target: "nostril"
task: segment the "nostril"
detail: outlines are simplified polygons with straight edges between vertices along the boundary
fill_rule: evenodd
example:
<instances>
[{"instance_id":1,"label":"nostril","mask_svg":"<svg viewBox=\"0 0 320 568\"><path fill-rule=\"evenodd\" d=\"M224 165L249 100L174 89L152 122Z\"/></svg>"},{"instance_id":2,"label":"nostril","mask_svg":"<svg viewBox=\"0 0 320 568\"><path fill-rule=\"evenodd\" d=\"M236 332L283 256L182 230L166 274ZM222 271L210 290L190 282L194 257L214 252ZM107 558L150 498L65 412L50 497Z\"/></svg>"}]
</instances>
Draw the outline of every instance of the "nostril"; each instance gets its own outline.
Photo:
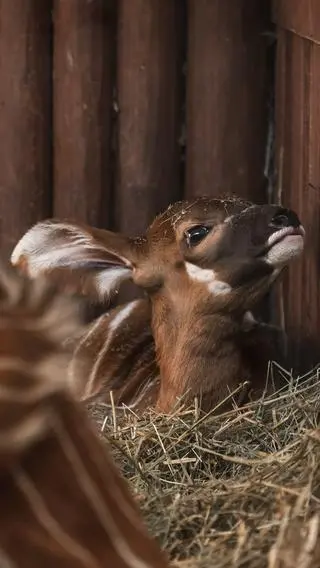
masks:
<instances>
[{"instance_id":1,"label":"nostril","mask_svg":"<svg viewBox=\"0 0 320 568\"><path fill-rule=\"evenodd\" d=\"M276 214L272 219L270 223L270 226L274 228L278 228L280 229L289 226L290 223L289 220L288 216L284 214Z\"/></svg>"},{"instance_id":2,"label":"nostril","mask_svg":"<svg viewBox=\"0 0 320 568\"><path fill-rule=\"evenodd\" d=\"M292 211L288 209L281 209L271 220L270 227L277 229L285 228L289 226L297 228L301 225L300 221L297 215Z\"/></svg>"}]
</instances>

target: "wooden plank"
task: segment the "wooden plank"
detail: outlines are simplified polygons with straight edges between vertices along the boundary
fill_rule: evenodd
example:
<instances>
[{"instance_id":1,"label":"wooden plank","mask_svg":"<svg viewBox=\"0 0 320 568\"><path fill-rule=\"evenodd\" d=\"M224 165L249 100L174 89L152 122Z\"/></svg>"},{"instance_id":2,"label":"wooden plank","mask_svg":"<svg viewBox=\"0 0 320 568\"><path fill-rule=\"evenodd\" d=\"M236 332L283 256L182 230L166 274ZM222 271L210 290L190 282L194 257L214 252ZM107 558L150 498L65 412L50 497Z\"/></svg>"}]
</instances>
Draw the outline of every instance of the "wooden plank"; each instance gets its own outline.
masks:
<instances>
[{"instance_id":1,"label":"wooden plank","mask_svg":"<svg viewBox=\"0 0 320 568\"><path fill-rule=\"evenodd\" d=\"M1 143L0 162L0 237L1 255L9 255L20 236L34 223L51 213L51 116L50 103L51 81L51 6L49 1L37 0L10 0L0 0L0 19L1 23L0 46L0 136Z\"/></svg>"},{"instance_id":2,"label":"wooden plank","mask_svg":"<svg viewBox=\"0 0 320 568\"><path fill-rule=\"evenodd\" d=\"M115 51L115 7L114 0L55 0L54 7L54 215L62 217L69 217L98 226L110 225L111 211L112 173L110 148L111 144L112 98Z\"/></svg>"},{"instance_id":3,"label":"wooden plank","mask_svg":"<svg viewBox=\"0 0 320 568\"><path fill-rule=\"evenodd\" d=\"M309 128L310 154L309 158L308 171L309 189L318 192L320 191L320 106L319 102L320 84L320 47L313 45L310 51L310 105Z\"/></svg>"},{"instance_id":4,"label":"wooden plank","mask_svg":"<svg viewBox=\"0 0 320 568\"><path fill-rule=\"evenodd\" d=\"M265 181L263 175L267 121L267 39L263 32L268 31L268 2L251 0L226 1L216 0L189 0L189 29L187 95L187 152L186 175L187 192L188 196L206 194L215 195L223 191L233 191L241 195L257 199L265 199Z\"/></svg>"},{"instance_id":5,"label":"wooden plank","mask_svg":"<svg viewBox=\"0 0 320 568\"><path fill-rule=\"evenodd\" d=\"M180 150L179 146L181 103L182 54L181 45L181 30L183 23L183 3L179 0L119 0L118 41L118 61L117 68L119 113L118 124L118 160L116 198L117 218L117 227L127 233L134 234L143 232L155 214L180 197Z\"/></svg>"},{"instance_id":6,"label":"wooden plank","mask_svg":"<svg viewBox=\"0 0 320 568\"><path fill-rule=\"evenodd\" d=\"M274 21L278 26L314 41L320 43L320 0L273 0L272 4L273 10L272 16Z\"/></svg>"},{"instance_id":7,"label":"wooden plank","mask_svg":"<svg viewBox=\"0 0 320 568\"><path fill-rule=\"evenodd\" d=\"M276 63L276 86L275 109L275 121L277 129L276 134L276 169L277 179L275 200L278 204L282 202L283 192L284 159L284 151L286 119L285 107L286 89L287 59L286 55L287 51L287 41L288 35L285 31L280 29L278 32L277 42Z\"/></svg>"},{"instance_id":8,"label":"wooden plank","mask_svg":"<svg viewBox=\"0 0 320 568\"><path fill-rule=\"evenodd\" d=\"M309 46L308 50L309 54L308 67L309 72L306 78L309 97L306 120L308 124L308 137L305 135L304 144L307 159L305 165L305 176L304 183L301 189L301 207L303 207L303 217L307 232L307 246L304 258L302 299L304 349L308 358L309 366L319 363L320 341L319 333L320 325L320 291L319 287L320 277L320 267L319 263L320 253L320 218L319 214L320 208L320 107L319 103L320 81L320 46L314 44L310 45L308 41Z\"/></svg>"},{"instance_id":9,"label":"wooden plank","mask_svg":"<svg viewBox=\"0 0 320 568\"><path fill-rule=\"evenodd\" d=\"M319 360L320 293L319 288L320 269L319 264L320 244L319 197L320 189L320 116L319 100L320 78L320 47L292 32L280 29L278 39L278 50L276 96L277 104L276 127L278 178L278 187L281 192L283 202L297 211L307 231L307 239L305 252L302 258L290 267L285 281L283 294L285 313L285 325L290 337L291 357L292 364L297 370L305 371Z\"/></svg>"},{"instance_id":10,"label":"wooden plank","mask_svg":"<svg viewBox=\"0 0 320 568\"><path fill-rule=\"evenodd\" d=\"M285 147L288 154L284 182L285 183L283 201L297 212L305 224L304 205L301 200L301 195L305 182L305 144L307 140L306 106L308 105L308 94L305 88L305 74L308 61L305 50L305 42L295 35L290 33L288 40L287 53L287 84L285 104L286 120L286 132ZM289 268L285 294L286 300L286 323L288 331L294 336L299 345L302 339L303 309L302 305L303 297L303 260L301 259ZM298 365L300 356L299 349L293 351L295 367Z\"/></svg>"},{"instance_id":11,"label":"wooden plank","mask_svg":"<svg viewBox=\"0 0 320 568\"><path fill-rule=\"evenodd\" d=\"M275 104L275 123L276 127L275 146L275 166L276 170L275 174L276 182L275 193L273 197L273 201L280 204L283 200L284 163L286 117L285 108L286 86L286 74L287 70L286 63L287 34L284 30L280 29L278 31L275 70L276 91ZM271 319L274 324L279 326L285 330L285 300L284 289L285 285L283 279L276 285L272 294L271 313Z\"/></svg>"}]
</instances>

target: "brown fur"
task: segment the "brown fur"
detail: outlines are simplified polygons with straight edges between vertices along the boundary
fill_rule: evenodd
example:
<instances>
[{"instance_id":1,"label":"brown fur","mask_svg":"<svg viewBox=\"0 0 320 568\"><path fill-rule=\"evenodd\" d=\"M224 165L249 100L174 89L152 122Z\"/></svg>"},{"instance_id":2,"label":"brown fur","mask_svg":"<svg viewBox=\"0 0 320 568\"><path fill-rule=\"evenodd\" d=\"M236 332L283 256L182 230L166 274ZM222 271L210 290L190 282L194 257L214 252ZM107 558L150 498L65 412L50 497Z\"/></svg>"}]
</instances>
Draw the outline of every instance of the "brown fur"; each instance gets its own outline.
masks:
<instances>
[{"instance_id":1,"label":"brown fur","mask_svg":"<svg viewBox=\"0 0 320 568\"><path fill-rule=\"evenodd\" d=\"M243 382L250 381L253 396L258 396L264 391L268 360L280 357L276 351L277 337L273 329L246 319L246 315L266 294L291 256L286 257L285 262L269 261L269 238L280 229L273 222L284 216L299 238L300 222L294 213L274 205L255 205L236 198L215 199L199 198L194 201L176 203L155 219L144 236L135 239L69 224L70 237L59 221L40 224L32 229L37 247L33 250L29 236L23 238L16 248L13 258L18 265L22 257L30 275L43 271L64 276L66 282L72 273L72 286L78 291L82 288L83 277L99 297L113 288L107 277L113 274L116 283L129 277L149 294L149 299L119 307L95 322L81 339L77 338L74 360L70 368L71 379L83 378L83 383L78 382L78 396L84 399L99 395L108 403L110 390L114 391L115 404L131 405L136 409L144 409L153 404L161 412L170 412L180 398L187 404L196 396L201 398L203 410L210 410ZM207 236L195 246L188 244L186 232L198 225L210 227ZM50 256L59 244L65 246L66 253L58 259ZM202 277L215 274L210 289ZM90 355L84 365L78 357ZM227 293L221 293L221 286L228 289ZM241 392L240 401L245 398Z\"/></svg>"},{"instance_id":2,"label":"brown fur","mask_svg":"<svg viewBox=\"0 0 320 568\"><path fill-rule=\"evenodd\" d=\"M20 278L12 271L0 270L0 307L1 313L0 334L0 469L1 506L0 513L0 565L27 568L59 567L163 568L169 566L157 545L148 535L126 484L113 463L105 446L99 439L86 414L74 400L69 390L65 374L65 364L69 354L61 348L61 342L80 327L75 307L70 300L59 296L46 284L37 280L33 282Z\"/></svg>"}]
</instances>

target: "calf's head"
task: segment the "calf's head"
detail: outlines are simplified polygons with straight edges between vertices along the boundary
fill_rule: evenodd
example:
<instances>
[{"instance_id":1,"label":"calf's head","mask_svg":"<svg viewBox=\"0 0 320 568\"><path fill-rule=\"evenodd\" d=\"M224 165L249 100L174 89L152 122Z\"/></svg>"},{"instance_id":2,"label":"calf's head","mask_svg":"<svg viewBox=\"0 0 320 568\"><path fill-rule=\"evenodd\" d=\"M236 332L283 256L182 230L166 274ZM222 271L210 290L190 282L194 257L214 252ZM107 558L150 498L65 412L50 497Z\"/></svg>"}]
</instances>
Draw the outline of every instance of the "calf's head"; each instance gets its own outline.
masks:
<instances>
[{"instance_id":1,"label":"calf's head","mask_svg":"<svg viewBox=\"0 0 320 568\"><path fill-rule=\"evenodd\" d=\"M304 230L297 215L292 211L277 205L255 205L237 198L222 199L198 198L191 202L177 202L156 218L142 237L133 238L64 221L50 220L39 223L24 235L12 253L12 262L33 277L45 272L50 274L52 279L74 291L104 299L124 280L131 279L147 293L151 299L152 329L160 371L161 383L156 407L162 411L170 411L177 397L188 391L193 396L201 392L206 398L205 407L210 408L224 397L228 388L232 390L244 377L259 384L251 362L246 358L247 326L246 313L263 297L286 264L302 252L304 245ZM117 320L117 325L129 325L130 311L125 310L126 318L122 323ZM265 380L265 368L262 364L260 380Z\"/></svg>"},{"instance_id":2,"label":"calf's head","mask_svg":"<svg viewBox=\"0 0 320 568\"><path fill-rule=\"evenodd\" d=\"M25 234L14 249L11 260L30 276L36 276L42 273L50 273L53 278L77 291L104 299L126 279L131 279L148 293L155 302L159 299L186 305L203 305L209 308L248 310L264 294L284 266L302 252L304 244L304 230L298 217L293 211L277 205L257 205L235 198L223 199L198 198L191 202L177 202L154 220L144 236L135 238L59 220L49 220L38 223Z\"/></svg>"}]
</instances>

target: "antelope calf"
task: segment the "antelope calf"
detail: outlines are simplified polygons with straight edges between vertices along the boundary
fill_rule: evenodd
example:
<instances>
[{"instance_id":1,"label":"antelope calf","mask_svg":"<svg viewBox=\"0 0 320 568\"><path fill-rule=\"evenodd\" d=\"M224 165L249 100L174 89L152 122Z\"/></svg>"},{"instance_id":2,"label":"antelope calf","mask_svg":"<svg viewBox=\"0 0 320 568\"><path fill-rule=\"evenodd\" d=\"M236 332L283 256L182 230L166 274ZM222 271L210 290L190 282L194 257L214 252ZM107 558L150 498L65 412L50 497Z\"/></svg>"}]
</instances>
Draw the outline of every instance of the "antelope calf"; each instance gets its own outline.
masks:
<instances>
[{"instance_id":1,"label":"antelope calf","mask_svg":"<svg viewBox=\"0 0 320 568\"><path fill-rule=\"evenodd\" d=\"M126 279L131 279L147 293L147 299L135 301L110 311L94 322L82 336L75 339L73 360L69 369L72 382L77 384L77 396L83 399L99 397L108 403L111 390L117 405L124 404L142 410L151 406L162 412L170 412L182 396L186 404L199 396L203 410L211 410L243 381L250 381L252 396L258 396L264 391L268 360L277 358L275 330L270 327L256 323L250 312L267 292L284 267L304 249L304 230L294 211L275 205L255 205L237 198L224 199L198 198L191 202L177 202L154 220L144 236L134 238L65 221L49 220L38 223L23 236L13 251L12 262L32 277L44 273L50 274L51 278L83 294L105 298Z\"/></svg>"},{"instance_id":2,"label":"antelope calf","mask_svg":"<svg viewBox=\"0 0 320 568\"><path fill-rule=\"evenodd\" d=\"M168 568L168 564L156 544L147 534L132 496L90 423L85 413L74 400L69 391L65 375L65 363L68 355L60 346L70 334L78 330L79 324L74 304L70 300L59 296L41 280L29 281L12 271L0 271L0 482L1 497L0 518L0 566L11 568L107 568Z\"/></svg>"}]
</instances>

